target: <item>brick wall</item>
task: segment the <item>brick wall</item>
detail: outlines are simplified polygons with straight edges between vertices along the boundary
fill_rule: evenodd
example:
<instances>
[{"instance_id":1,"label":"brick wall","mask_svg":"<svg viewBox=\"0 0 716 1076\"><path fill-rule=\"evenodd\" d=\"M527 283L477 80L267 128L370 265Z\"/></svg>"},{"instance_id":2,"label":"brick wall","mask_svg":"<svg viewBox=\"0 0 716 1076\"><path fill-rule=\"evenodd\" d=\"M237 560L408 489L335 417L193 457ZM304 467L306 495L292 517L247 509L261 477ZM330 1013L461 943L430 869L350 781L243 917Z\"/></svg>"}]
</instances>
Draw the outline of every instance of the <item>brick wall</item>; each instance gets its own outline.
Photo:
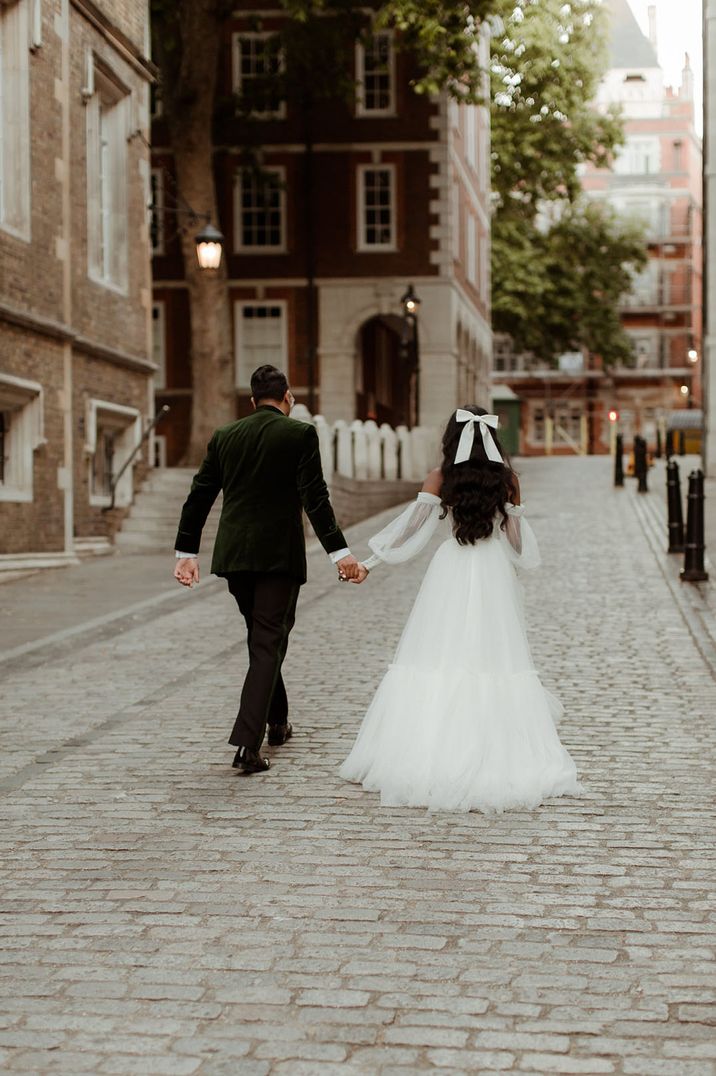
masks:
<instances>
[{"instance_id":1,"label":"brick wall","mask_svg":"<svg viewBox=\"0 0 716 1076\"><path fill-rule=\"evenodd\" d=\"M33 502L0 501L0 554L16 554L27 550L60 551L64 549L63 494L58 488L58 468L64 465L63 414L61 408L61 396L63 385L63 350L60 344L0 322L0 372L41 383L44 391L44 435L47 443L34 451L33 458Z\"/></svg>"},{"instance_id":2,"label":"brick wall","mask_svg":"<svg viewBox=\"0 0 716 1076\"><path fill-rule=\"evenodd\" d=\"M0 502L0 555L64 550L64 495L58 488L58 470L65 462L63 403L66 347L72 347L72 381L75 536L111 535L123 512L105 514L89 505L88 460L84 452L86 400L91 397L136 407L144 417L150 408L148 359L150 343L151 281L147 213L149 152L137 129L147 124L148 83L144 55L148 4L143 0L73 0L69 7L69 78L64 80L64 5L58 0L42 0L42 46L29 54L31 219L29 238L20 239L0 227L0 372L39 382L43 387L45 445L34 451L33 502ZM87 55L92 54L128 93L127 230L129 265L127 286L123 291L94 283L88 276L87 221L87 113L82 91L87 86ZM108 351L135 358L140 366L109 360ZM69 110L69 156L62 139L65 108ZM25 319L25 328L17 326L17 312ZM54 323L39 331L37 320ZM66 196L69 191L69 217L65 214Z\"/></svg>"}]
</instances>

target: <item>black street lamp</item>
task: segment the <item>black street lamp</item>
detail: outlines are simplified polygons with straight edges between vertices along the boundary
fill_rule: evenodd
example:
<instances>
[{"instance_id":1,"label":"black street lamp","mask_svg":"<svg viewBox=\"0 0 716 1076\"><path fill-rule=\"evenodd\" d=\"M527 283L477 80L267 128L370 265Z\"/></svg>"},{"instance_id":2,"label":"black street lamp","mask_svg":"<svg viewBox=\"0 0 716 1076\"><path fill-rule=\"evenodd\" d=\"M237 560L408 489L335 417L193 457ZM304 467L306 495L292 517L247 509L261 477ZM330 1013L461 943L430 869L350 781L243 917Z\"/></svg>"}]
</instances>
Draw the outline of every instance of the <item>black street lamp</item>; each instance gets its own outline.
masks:
<instances>
[{"instance_id":1,"label":"black street lamp","mask_svg":"<svg viewBox=\"0 0 716 1076\"><path fill-rule=\"evenodd\" d=\"M411 425L419 425L420 411L419 391L420 385L420 356L418 314L421 302L411 283L401 299L404 321L404 330L401 342L401 352L407 357L410 344L412 349L411 364Z\"/></svg>"},{"instance_id":2,"label":"black street lamp","mask_svg":"<svg viewBox=\"0 0 716 1076\"><path fill-rule=\"evenodd\" d=\"M185 235L199 225L200 229L194 236L194 240L198 264L201 270L210 273L220 268L225 239L219 229L212 224L210 213L198 213L186 200L170 173L164 168L163 173L170 181L172 190L168 192L174 205L166 205L166 193L164 202L160 207L150 202L149 207L152 213L158 213L162 215L172 214L176 220L175 235Z\"/></svg>"}]
</instances>

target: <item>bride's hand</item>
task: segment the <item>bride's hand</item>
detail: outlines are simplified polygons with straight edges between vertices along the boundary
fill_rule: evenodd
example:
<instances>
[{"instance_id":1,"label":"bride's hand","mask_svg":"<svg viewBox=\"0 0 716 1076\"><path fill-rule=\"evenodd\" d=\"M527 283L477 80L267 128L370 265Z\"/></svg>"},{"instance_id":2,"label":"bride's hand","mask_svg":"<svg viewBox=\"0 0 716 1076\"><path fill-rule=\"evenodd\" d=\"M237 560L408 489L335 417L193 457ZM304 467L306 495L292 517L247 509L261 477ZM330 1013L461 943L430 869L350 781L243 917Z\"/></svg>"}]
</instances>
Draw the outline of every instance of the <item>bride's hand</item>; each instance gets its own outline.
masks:
<instances>
[{"instance_id":1,"label":"bride's hand","mask_svg":"<svg viewBox=\"0 0 716 1076\"><path fill-rule=\"evenodd\" d=\"M358 576L350 580L350 582L357 584L363 583L369 574L369 570L361 563L359 565Z\"/></svg>"}]
</instances>

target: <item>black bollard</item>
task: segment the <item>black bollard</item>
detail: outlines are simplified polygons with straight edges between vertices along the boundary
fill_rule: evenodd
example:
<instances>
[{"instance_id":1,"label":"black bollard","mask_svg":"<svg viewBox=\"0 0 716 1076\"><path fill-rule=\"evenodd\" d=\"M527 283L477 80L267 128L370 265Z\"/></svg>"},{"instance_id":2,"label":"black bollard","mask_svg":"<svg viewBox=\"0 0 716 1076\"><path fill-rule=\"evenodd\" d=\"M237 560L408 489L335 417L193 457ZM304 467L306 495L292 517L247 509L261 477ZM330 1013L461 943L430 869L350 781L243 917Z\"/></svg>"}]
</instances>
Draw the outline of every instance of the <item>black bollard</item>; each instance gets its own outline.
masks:
<instances>
[{"instance_id":1,"label":"black bollard","mask_svg":"<svg viewBox=\"0 0 716 1076\"><path fill-rule=\"evenodd\" d=\"M690 473L689 480L686 535L684 567L680 575L682 581L698 582L708 580L709 576L704 567L704 554L705 550L704 531L704 476L703 471L699 469Z\"/></svg>"},{"instance_id":2,"label":"black bollard","mask_svg":"<svg viewBox=\"0 0 716 1076\"><path fill-rule=\"evenodd\" d=\"M665 453L667 460L671 458L674 454L674 448L673 431L669 429L666 434L666 438Z\"/></svg>"},{"instance_id":3,"label":"black bollard","mask_svg":"<svg viewBox=\"0 0 716 1076\"><path fill-rule=\"evenodd\" d=\"M614 487L624 487L623 452L623 438L622 434L617 434L615 441L615 454L614 477Z\"/></svg>"},{"instance_id":4,"label":"black bollard","mask_svg":"<svg viewBox=\"0 0 716 1076\"><path fill-rule=\"evenodd\" d=\"M635 474L638 480L637 492L641 493L648 492L647 477L648 464L647 459L647 445L644 438L639 435L635 438L634 446L635 456Z\"/></svg>"},{"instance_id":5,"label":"black bollard","mask_svg":"<svg viewBox=\"0 0 716 1076\"><path fill-rule=\"evenodd\" d=\"M655 451L656 458L660 459L662 456L662 437L661 428L657 425L656 436L656 453Z\"/></svg>"},{"instance_id":6,"label":"black bollard","mask_svg":"<svg viewBox=\"0 0 716 1076\"><path fill-rule=\"evenodd\" d=\"M669 540L668 553L682 553L684 549L684 532L679 469L678 463L674 460L669 460L666 467L667 485L668 531Z\"/></svg>"}]
</instances>

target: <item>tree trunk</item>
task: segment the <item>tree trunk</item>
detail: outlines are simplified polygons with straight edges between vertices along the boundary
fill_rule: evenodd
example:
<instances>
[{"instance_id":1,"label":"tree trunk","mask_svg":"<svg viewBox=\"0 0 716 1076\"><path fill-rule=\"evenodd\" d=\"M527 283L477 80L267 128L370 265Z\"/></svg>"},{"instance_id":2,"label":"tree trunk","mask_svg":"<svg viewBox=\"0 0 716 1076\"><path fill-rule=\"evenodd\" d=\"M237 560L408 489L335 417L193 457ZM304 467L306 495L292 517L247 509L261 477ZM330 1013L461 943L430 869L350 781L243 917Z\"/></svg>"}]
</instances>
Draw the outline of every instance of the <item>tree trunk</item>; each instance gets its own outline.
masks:
<instances>
[{"instance_id":1,"label":"tree trunk","mask_svg":"<svg viewBox=\"0 0 716 1076\"><path fill-rule=\"evenodd\" d=\"M234 364L231 349L231 323L225 254L219 271L201 270L198 264L194 237L201 225L191 221L182 236L183 261L189 297L191 333L190 337L192 396L190 437L183 462L190 465L199 463L205 454L207 443L216 427L231 421L236 417L236 400L234 380ZM212 222L218 223L213 168L213 155L209 137L201 138L205 145L189 145L185 126L182 146L174 146L178 186L189 205L199 213L210 214Z\"/></svg>"},{"instance_id":2,"label":"tree trunk","mask_svg":"<svg viewBox=\"0 0 716 1076\"><path fill-rule=\"evenodd\" d=\"M231 345L231 322L225 254L219 271L200 270L194 238L204 222L193 218L187 207L219 226L213 156L213 120L222 23L226 16L217 0L185 0L177 5L169 5L171 24L155 26L163 76L162 91L174 157L180 211L178 217L190 310L190 344L192 396L190 437L182 462L194 466L202 459L214 428L236 418L234 367ZM169 38L172 33L172 49L161 48Z\"/></svg>"}]
</instances>

